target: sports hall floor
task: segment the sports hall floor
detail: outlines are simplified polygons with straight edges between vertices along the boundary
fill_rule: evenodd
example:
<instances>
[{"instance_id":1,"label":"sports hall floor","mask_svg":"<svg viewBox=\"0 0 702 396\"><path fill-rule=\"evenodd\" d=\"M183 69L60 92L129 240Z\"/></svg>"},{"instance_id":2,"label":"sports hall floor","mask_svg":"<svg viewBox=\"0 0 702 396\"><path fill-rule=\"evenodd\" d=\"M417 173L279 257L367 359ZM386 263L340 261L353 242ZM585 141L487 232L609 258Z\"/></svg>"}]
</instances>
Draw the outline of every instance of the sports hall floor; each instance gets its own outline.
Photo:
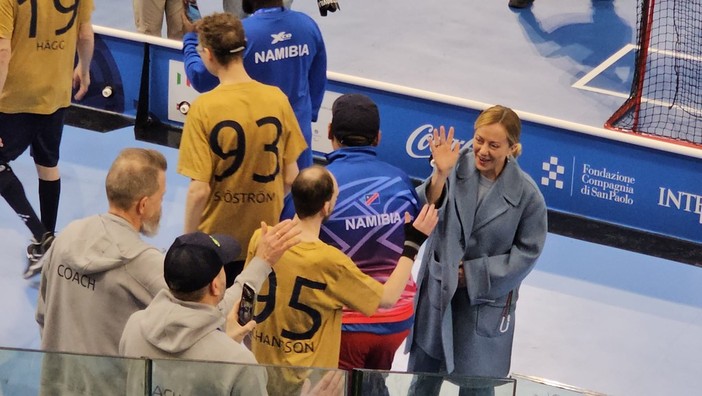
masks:
<instances>
[{"instance_id":1,"label":"sports hall floor","mask_svg":"<svg viewBox=\"0 0 702 396\"><path fill-rule=\"evenodd\" d=\"M310 13L319 23L328 45L329 70L489 103L501 103L519 110L598 127L621 104L631 79L630 59L623 58L605 69L598 66L634 38L635 0L537 0L531 12L513 12L506 7L507 0L341 0L342 11L321 19L312 0L296 0L292 8ZM671 241L646 239L615 229L605 229L622 246L651 253L644 254L567 237L562 234L590 239L603 228L593 227L589 233L574 232L566 221L553 224L542 257L522 286L511 372L547 379L611 395L701 395L697 378L702 369L702 268L686 263L701 264L702 246L677 244L678 254L670 253ZM69 127L65 130L61 167L63 181L59 228L72 220L106 210L103 183L108 165L123 146L158 147L170 160L161 231L152 243L165 249L182 229L187 180L175 173L177 150L135 141L129 127L103 134ZM0 322L0 347L38 348L39 342L34 316L37 280L24 281L21 276L24 269L24 252L29 233L4 202L0 203L0 311L5 319ZM133 22L129 2L96 0L95 24L131 30ZM13 165L37 208L37 184L32 161L26 153ZM204 13L220 8L219 0L199 0ZM406 356L397 353L396 369L406 368ZM572 88L577 82L594 90ZM677 258L688 263L657 257Z\"/></svg>"}]
</instances>

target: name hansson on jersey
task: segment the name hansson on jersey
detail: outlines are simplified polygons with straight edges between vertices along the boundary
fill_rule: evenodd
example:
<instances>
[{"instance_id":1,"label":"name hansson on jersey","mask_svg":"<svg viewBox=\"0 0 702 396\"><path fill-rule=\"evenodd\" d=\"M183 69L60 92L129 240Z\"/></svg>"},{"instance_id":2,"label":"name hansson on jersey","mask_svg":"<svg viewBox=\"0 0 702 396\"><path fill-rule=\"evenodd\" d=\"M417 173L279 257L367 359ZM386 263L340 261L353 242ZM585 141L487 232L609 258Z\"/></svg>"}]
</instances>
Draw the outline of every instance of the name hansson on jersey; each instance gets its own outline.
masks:
<instances>
[{"instance_id":1,"label":"name hansson on jersey","mask_svg":"<svg viewBox=\"0 0 702 396\"><path fill-rule=\"evenodd\" d=\"M349 218L345 219L345 226L346 230L354 230L362 228L369 228L397 223L402 221L400 214L396 212L391 213L386 213L374 215L357 217Z\"/></svg>"},{"instance_id":2,"label":"name hansson on jersey","mask_svg":"<svg viewBox=\"0 0 702 396\"><path fill-rule=\"evenodd\" d=\"M310 54L309 48L307 44L302 44L298 45L292 45L256 52L254 58L256 64L285 59L305 56ZM272 39L271 44L274 45L292 39L292 34L283 31L276 34L271 35Z\"/></svg>"},{"instance_id":3,"label":"name hansson on jersey","mask_svg":"<svg viewBox=\"0 0 702 396\"><path fill-rule=\"evenodd\" d=\"M314 341L301 340L292 340L282 337L277 337L274 335L270 335L254 329L253 334L253 339L263 344L279 349L285 353L315 353L315 345Z\"/></svg>"}]
</instances>

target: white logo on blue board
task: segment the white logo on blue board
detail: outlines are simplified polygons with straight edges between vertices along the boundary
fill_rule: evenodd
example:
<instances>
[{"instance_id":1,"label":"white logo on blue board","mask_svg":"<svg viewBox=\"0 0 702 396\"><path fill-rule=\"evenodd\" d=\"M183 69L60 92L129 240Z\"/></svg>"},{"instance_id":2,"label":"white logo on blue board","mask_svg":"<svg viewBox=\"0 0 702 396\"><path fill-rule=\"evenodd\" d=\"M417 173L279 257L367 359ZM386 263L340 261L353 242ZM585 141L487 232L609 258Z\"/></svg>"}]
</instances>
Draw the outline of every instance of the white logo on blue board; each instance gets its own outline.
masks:
<instances>
[{"instance_id":1,"label":"white logo on blue board","mask_svg":"<svg viewBox=\"0 0 702 396\"><path fill-rule=\"evenodd\" d=\"M407 139L405 149L406 147L406 153L412 158L429 158L431 153L429 147L430 142L434 128L432 124L424 124L414 130ZM467 140L461 140L454 137L454 143L460 145L461 149L472 146L473 139Z\"/></svg>"},{"instance_id":2,"label":"white logo on blue board","mask_svg":"<svg viewBox=\"0 0 702 396\"><path fill-rule=\"evenodd\" d=\"M271 44L277 44L277 43L289 40L292 38L292 34L284 31L282 31L276 34L271 34L272 40Z\"/></svg>"},{"instance_id":3,"label":"white logo on blue board","mask_svg":"<svg viewBox=\"0 0 702 396\"><path fill-rule=\"evenodd\" d=\"M659 196L657 204L659 206L695 214L698 216L699 222L702 225L702 195L695 193L676 190L661 186L659 189Z\"/></svg>"},{"instance_id":4,"label":"white logo on blue board","mask_svg":"<svg viewBox=\"0 0 702 396\"><path fill-rule=\"evenodd\" d=\"M565 167L558 164L559 158L552 155L548 162L542 162L542 170L548 173L541 178L541 185L548 186L552 185L558 189L563 189L564 183L561 177L565 172Z\"/></svg>"}]
</instances>

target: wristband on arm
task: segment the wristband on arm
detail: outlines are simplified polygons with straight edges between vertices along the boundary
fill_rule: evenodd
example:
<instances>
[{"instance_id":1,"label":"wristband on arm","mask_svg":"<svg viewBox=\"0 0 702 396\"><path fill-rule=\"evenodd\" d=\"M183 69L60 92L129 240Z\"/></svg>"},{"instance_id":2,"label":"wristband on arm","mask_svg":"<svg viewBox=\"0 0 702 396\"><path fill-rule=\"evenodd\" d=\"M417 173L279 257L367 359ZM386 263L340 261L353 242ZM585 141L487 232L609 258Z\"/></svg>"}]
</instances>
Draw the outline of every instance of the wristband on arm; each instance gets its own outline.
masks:
<instances>
[{"instance_id":1,"label":"wristband on arm","mask_svg":"<svg viewBox=\"0 0 702 396\"><path fill-rule=\"evenodd\" d=\"M413 226L412 221L404 224L405 239L404 244L402 255L411 259L414 260L422 243L426 240L428 236L424 234Z\"/></svg>"}]
</instances>

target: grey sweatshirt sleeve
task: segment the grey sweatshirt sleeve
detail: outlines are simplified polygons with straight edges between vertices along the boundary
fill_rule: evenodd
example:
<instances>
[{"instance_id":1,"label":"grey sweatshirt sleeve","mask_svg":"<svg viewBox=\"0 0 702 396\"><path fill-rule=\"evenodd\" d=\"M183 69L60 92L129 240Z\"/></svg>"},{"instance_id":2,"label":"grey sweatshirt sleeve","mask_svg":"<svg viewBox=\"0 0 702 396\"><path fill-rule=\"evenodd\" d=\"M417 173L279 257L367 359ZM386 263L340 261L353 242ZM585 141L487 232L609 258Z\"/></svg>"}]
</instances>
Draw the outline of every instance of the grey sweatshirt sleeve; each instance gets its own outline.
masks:
<instances>
[{"instance_id":1,"label":"grey sweatshirt sleeve","mask_svg":"<svg viewBox=\"0 0 702 396\"><path fill-rule=\"evenodd\" d=\"M48 285L47 274L51 271L52 263L53 249L50 248L46 253L42 259L44 260L43 269L41 274L41 278L38 296L37 306L35 314L35 320L39 326L40 338L43 338L44 324L46 309L46 298Z\"/></svg>"},{"instance_id":2,"label":"grey sweatshirt sleeve","mask_svg":"<svg viewBox=\"0 0 702 396\"><path fill-rule=\"evenodd\" d=\"M218 307L226 316L234 306L237 301L241 298L243 286L244 283L248 282L253 286L256 291L259 291L264 281L265 281L272 270L271 266L264 259L255 256L248 264L235 280L234 284L227 290L223 299L219 304Z\"/></svg>"}]
</instances>

